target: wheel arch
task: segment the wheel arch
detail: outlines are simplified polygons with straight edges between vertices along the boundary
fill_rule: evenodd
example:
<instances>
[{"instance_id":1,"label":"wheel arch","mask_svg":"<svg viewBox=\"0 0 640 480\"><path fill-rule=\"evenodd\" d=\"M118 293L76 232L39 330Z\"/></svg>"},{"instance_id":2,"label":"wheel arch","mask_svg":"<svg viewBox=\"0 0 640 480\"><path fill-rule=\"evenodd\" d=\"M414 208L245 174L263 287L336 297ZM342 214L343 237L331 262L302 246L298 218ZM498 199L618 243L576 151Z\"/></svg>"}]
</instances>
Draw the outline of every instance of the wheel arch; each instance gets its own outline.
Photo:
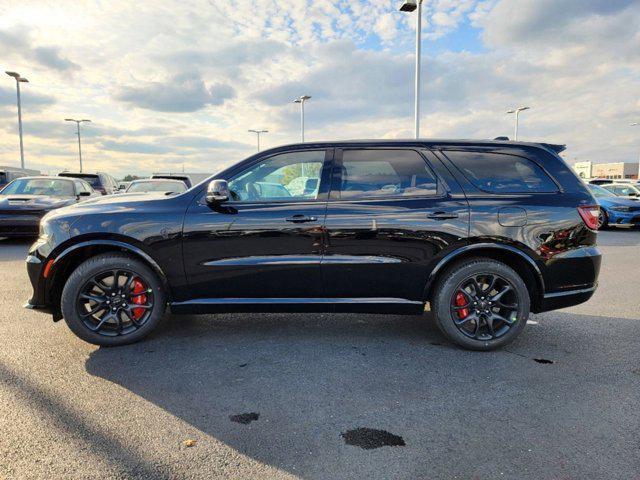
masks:
<instances>
[{"instance_id":1,"label":"wheel arch","mask_svg":"<svg viewBox=\"0 0 640 480\"><path fill-rule=\"evenodd\" d=\"M448 267L470 258L489 258L504 263L516 271L521 277L525 283L529 292L531 303L531 310L535 312L539 311L541 300L545 290L544 280L541 270L534 260L525 253L513 246L490 243L478 243L465 246L451 252L441 259L431 272L424 291L424 299L430 300L434 289L446 271Z\"/></svg>"},{"instance_id":2,"label":"wheel arch","mask_svg":"<svg viewBox=\"0 0 640 480\"><path fill-rule=\"evenodd\" d=\"M47 289L49 296L49 302L52 307L54 319L59 321L62 317L60 309L60 301L63 288L70 274L83 262L97 255L107 253L123 253L128 254L142 261L153 269L160 279L167 294L167 300L172 299L171 290L166 275L158 263L146 252L141 248L125 241L112 239L91 239L71 245L55 256L53 266L47 284Z\"/></svg>"}]
</instances>

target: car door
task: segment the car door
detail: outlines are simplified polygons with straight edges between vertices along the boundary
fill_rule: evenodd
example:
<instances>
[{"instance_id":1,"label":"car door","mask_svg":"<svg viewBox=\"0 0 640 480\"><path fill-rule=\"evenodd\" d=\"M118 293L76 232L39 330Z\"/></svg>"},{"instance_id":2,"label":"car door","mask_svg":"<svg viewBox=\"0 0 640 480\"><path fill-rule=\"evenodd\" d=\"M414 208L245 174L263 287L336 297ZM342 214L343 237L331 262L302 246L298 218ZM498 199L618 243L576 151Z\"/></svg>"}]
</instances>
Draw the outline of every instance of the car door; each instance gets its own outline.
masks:
<instances>
[{"instance_id":1,"label":"car door","mask_svg":"<svg viewBox=\"0 0 640 480\"><path fill-rule=\"evenodd\" d=\"M434 258L450 246L463 241L467 237L469 222L469 208L462 191L444 165L428 151L411 148L347 148L336 151L332 176L332 183L325 224L327 235L326 251L321 265L327 297L359 299L364 298L422 300L424 290Z\"/></svg>"},{"instance_id":2,"label":"car door","mask_svg":"<svg viewBox=\"0 0 640 480\"><path fill-rule=\"evenodd\" d=\"M320 265L330 168L333 149L304 149L273 154L261 157L228 178L231 200L214 209L204 202L204 190L195 197L186 214L184 228L184 261L191 298L264 299L299 299L323 297L323 292Z\"/></svg>"}]
</instances>

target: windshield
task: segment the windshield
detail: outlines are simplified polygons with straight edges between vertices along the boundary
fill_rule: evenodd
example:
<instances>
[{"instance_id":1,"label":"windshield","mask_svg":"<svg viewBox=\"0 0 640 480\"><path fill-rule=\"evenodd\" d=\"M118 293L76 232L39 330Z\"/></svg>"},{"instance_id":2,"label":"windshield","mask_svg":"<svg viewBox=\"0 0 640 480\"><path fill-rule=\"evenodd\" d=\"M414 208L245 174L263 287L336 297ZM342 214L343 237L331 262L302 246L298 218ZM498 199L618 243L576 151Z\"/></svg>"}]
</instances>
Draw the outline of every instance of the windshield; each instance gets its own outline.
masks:
<instances>
[{"instance_id":1,"label":"windshield","mask_svg":"<svg viewBox=\"0 0 640 480\"><path fill-rule=\"evenodd\" d=\"M93 187L100 187L101 185L100 179L98 175L90 174L82 175L84 174L64 174L64 173L59 176L64 176L72 178L78 178L83 180L87 182Z\"/></svg>"},{"instance_id":2,"label":"windshield","mask_svg":"<svg viewBox=\"0 0 640 480\"><path fill-rule=\"evenodd\" d=\"M597 185L590 184L589 188L594 197L599 198L603 198L615 196L614 194L604 188Z\"/></svg>"},{"instance_id":3,"label":"windshield","mask_svg":"<svg viewBox=\"0 0 640 480\"><path fill-rule=\"evenodd\" d=\"M640 192L635 186L631 185L608 185L603 187L617 195L622 196L639 196Z\"/></svg>"},{"instance_id":4,"label":"windshield","mask_svg":"<svg viewBox=\"0 0 640 480\"><path fill-rule=\"evenodd\" d=\"M127 190L127 193L136 192L141 192L145 193L150 192L175 192L179 193L187 190L186 185L182 182L177 182L169 181L167 182L135 182L131 184Z\"/></svg>"},{"instance_id":5,"label":"windshield","mask_svg":"<svg viewBox=\"0 0 640 480\"><path fill-rule=\"evenodd\" d=\"M75 196L73 185L71 181L56 179L17 179L5 187L0 193L2 195L29 195L52 196L71 197Z\"/></svg>"}]
</instances>

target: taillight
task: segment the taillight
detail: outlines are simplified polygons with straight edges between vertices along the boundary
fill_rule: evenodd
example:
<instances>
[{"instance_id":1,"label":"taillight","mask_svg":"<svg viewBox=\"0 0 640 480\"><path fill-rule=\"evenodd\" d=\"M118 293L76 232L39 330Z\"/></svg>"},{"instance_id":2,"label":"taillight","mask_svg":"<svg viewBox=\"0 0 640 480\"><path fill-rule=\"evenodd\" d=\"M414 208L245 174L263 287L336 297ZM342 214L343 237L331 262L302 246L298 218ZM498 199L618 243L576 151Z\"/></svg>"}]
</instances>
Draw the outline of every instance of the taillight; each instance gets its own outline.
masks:
<instances>
[{"instance_id":1,"label":"taillight","mask_svg":"<svg viewBox=\"0 0 640 480\"><path fill-rule=\"evenodd\" d=\"M595 205L590 205L588 206L579 206L578 211L586 226L593 230L597 230L598 226L598 221L600 210L599 206Z\"/></svg>"}]
</instances>

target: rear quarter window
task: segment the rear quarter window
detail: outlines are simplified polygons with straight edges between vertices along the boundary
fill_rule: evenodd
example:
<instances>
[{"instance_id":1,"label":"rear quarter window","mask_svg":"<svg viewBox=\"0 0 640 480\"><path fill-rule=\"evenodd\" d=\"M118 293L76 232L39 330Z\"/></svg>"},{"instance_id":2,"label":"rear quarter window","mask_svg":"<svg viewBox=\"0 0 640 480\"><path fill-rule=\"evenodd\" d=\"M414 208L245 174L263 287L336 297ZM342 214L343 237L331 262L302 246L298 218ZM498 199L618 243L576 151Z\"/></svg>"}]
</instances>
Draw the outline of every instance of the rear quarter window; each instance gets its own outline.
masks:
<instances>
[{"instance_id":1,"label":"rear quarter window","mask_svg":"<svg viewBox=\"0 0 640 480\"><path fill-rule=\"evenodd\" d=\"M473 185L484 191L492 193L553 193L558 192L558 186L540 166L532 161L520 156L487 152L461 151L444 151L446 155Z\"/></svg>"}]
</instances>

